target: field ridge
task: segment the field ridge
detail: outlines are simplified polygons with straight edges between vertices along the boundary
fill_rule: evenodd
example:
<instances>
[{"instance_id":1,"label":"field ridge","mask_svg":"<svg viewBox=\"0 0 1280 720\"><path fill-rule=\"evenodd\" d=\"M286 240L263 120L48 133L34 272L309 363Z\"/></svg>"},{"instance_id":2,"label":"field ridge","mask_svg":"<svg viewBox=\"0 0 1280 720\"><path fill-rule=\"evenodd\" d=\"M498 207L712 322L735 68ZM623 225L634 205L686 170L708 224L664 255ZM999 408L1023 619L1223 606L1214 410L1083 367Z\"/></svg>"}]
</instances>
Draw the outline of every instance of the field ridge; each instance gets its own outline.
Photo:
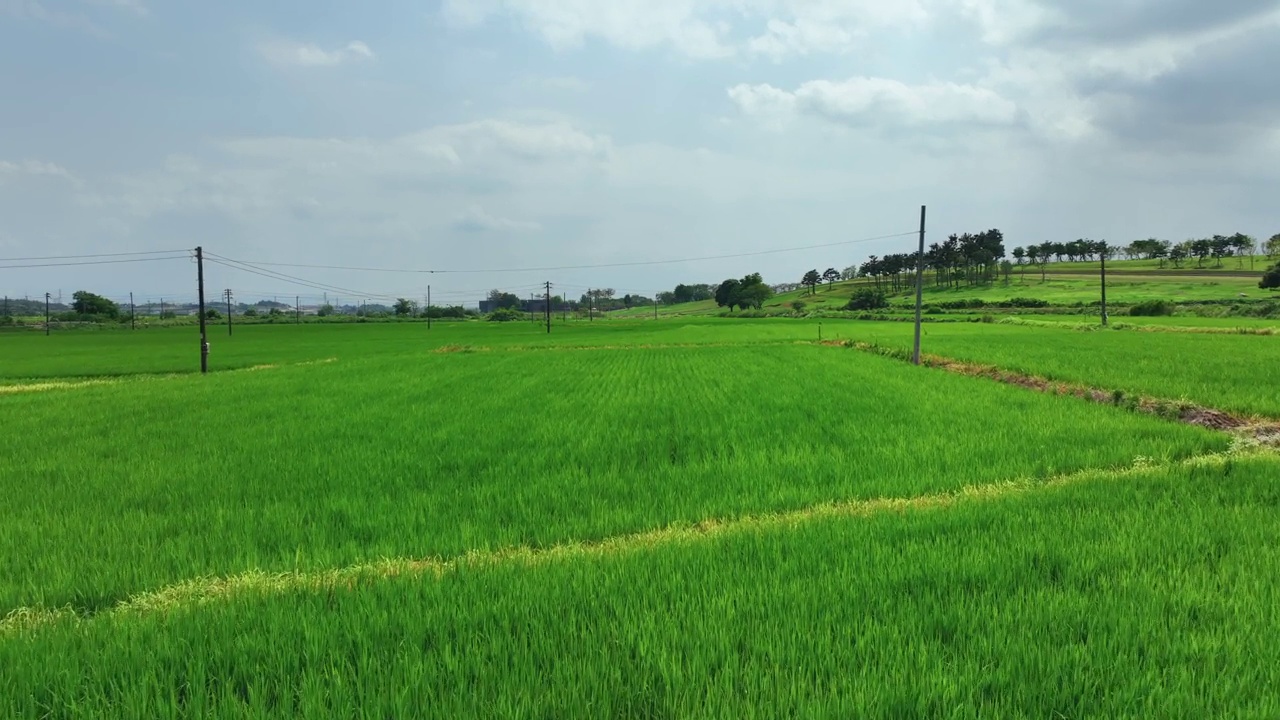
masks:
<instances>
[{"instance_id":1,"label":"field ridge","mask_svg":"<svg viewBox=\"0 0 1280 720\"><path fill-rule=\"evenodd\" d=\"M295 590L329 591L354 588L360 583L399 576L440 578L463 569L514 563L528 565L583 557L625 553L654 546L698 541L726 534L749 532L761 529L794 526L832 517L859 518L880 514L948 508L962 501L989 501L1095 480L1121 480L1172 468L1216 468L1242 457L1277 455L1267 447L1241 446L1219 453L1209 453L1166 463L1139 456L1125 468L1091 468L1044 479L1024 477L907 498L858 499L822 503L795 510L747 515L728 520L709 518L693 523L675 523L659 529L619 535L591 541L567 541L543 548L517 546L492 550L472 550L452 558L388 558L317 571L269 572L254 570L224 576L195 578L135 595L108 609L81 613L69 607L57 608L24 607L11 610L0 622L0 636L32 632L51 624L89 622L104 616L126 616L168 611L180 607L210 603L247 593L282 593Z\"/></svg>"},{"instance_id":2,"label":"field ridge","mask_svg":"<svg viewBox=\"0 0 1280 720\"><path fill-rule=\"evenodd\" d=\"M1076 397L1089 402L1112 405L1169 420L1229 433L1237 439L1280 447L1280 423L1273 417L1229 412L1182 400L1175 400L1100 388L1089 384L1055 380L1032 374L1006 369L997 365L965 361L936 354L921 353L921 365L956 374L987 379L1043 393ZM849 348L889 358L910 361L911 354L908 350L861 341L829 341L822 344Z\"/></svg>"}]
</instances>

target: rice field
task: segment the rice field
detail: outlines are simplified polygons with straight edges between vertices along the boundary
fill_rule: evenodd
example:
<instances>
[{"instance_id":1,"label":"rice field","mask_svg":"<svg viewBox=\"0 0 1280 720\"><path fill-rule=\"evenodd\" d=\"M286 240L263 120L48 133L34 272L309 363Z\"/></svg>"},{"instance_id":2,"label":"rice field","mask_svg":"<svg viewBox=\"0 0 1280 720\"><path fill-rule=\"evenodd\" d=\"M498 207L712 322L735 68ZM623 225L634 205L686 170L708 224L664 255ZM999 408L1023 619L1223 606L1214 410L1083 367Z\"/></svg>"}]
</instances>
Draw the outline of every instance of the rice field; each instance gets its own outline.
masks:
<instances>
[{"instance_id":1,"label":"rice field","mask_svg":"<svg viewBox=\"0 0 1280 720\"><path fill-rule=\"evenodd\" d=\"M524 324L257 326L214 341L210 376L193 373L194 335L188 329L0 336L0 490L0 714L16 717L1111 717L1276 715L1276 657L1280 458L1217 432L816 343L818 323L791 319L568 323L549 334ZM928 327L926 350L1023 368L1072 367L1088 382L1130 382L1126 363L1230 409L1246 393L1237 375L1210 382L1208 349L1264 362L1276 337L1131 333L970 324ZM824 322L822 337L901 342L910 324ZM1264 368L1251 387L1266 409L1271 379Z\"/></svg>"},{"instance_id":2,"label":"rice field","mask_svg":"<svg viewBox=\"0 0 1280 720\"><path fill-rule=\"evenodd\" d=\"M1090 384L1106 389L1172 400L1183 400L1232 412L1280 418L1280 336L1162 332L1079 330L1067 328L971 323L939 324L925 325L922 340L923 352L1037 375L1052 380ZM843 326L839 335L892 347L911 348L913 331L911 323L861 323Z\"/></svg>"}]
</instances>

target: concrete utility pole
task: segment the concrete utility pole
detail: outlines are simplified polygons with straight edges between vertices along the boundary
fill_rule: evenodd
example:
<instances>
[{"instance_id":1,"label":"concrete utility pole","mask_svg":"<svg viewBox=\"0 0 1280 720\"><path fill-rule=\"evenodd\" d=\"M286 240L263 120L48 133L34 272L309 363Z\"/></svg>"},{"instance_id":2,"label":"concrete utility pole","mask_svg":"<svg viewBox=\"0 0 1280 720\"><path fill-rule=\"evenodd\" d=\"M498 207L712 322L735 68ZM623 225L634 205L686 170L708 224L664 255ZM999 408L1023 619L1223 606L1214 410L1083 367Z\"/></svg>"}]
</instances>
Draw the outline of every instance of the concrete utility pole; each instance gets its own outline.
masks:
<instances>
[{"instance_id":1,"label":"concrete utility pole","mask_svg":"<svg viewBox=\"0 0 1280 720\"><path fill-rule=\"evenodd\" d=\"M1106 262L1108 250L1107 242L1103 241L1099 246L1099 250L1101 265L1101 323L1105 328L1108 324L1107 302L1106 291Z\"/></svg>"},{"instance_id":2,"label":"concrete utility pole","mask_svg":"<svg viewBox=\"0 0 1280 720\"><path fill-rule=\"evenodd\" d=\"M550 296L551 284L548 280L545 284L544 311L547 334L550 334L551 330L551 313Z\"/></svg>"},{"instance_id":3,"label":"concrete utility pole","mask_svg":"<svg viewBox=\"0 0 1280 720\"><path fill-rule=\"evenodd\" d=\"M916 273L916 294L913 363L919 366L921 361L921 342L922 300L924 257L926 222L926 206L922 205L920 216L919 244Z\"/></svg>"},{"instance_id":4,"label":"concrete utility pole","mask_svg":"<svg viewBox=\"0 0 1280 720\"><path fill-rule=\"evenodd\" d=\"M227 310L227 317L228 335L232 335L232 305L233 297L232 290L228 288L224 290L224 294ZM275 301L277 305L279 301Z\"/></svg>"},{"instance_id":5,"label":"concrete utility pole","mask_svg":"<svg viewBox=\"0 0 1280 720\"><path fill-rule=\"evenodd\" d=\"M47 337L50 333L50 301L51 295L46 291L45 296L46 311L45 316L46 321L45 325Z\"/></svg>"},{"instance_id":6,"label":"concrete utility pole","mask_svg":"<svg viewBox=\"0 0 1280 720\"><path fill-rule=\"evenodd\" d=\"M131 329L136 331L136 318L134 300L133 294L134 293L130 292L130 313Z\"/></svg>"},{"instance_id":7,"label":"concrete utility pole","mask_svg":"<svg viewBox=\"0 0 1280 720\"><path fill-rule=\"evenodd\" d=\"M427 305L426 309L427 325L429 331L432 325L431 310L431 287L432 286L428 285L427 290Z\"/></svg>"},{"instance_id":8,"label":"concrete utility pole","mask_svg":"<svg viewBox=\"0 0 1280 720\"><path fill-rule=\"evenodd\" d=\"M203 256L202 247L195 248L198 272L198 317L201 345L200 361L202 374L206 374L208 370L208 358L209 348L207 340L207 334L203 266Z\"/></svg>"}]
</instances>

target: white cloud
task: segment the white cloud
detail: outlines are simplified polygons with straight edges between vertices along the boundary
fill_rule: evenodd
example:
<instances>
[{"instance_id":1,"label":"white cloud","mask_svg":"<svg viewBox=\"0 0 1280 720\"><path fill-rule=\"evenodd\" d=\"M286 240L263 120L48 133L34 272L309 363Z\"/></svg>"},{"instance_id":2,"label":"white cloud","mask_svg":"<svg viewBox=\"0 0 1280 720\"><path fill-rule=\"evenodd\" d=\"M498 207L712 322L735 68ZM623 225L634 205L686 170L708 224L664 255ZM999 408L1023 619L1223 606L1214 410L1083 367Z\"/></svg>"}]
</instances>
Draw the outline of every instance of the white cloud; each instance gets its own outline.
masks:
<instances>
[{"instance_id":1,"label":"white cloud","mask_svg":"<svg viewBox=\"0 0 1280 720\"><path fill-rule=\"evenodd\" d=\"M918 85L909 85L899 81L885 78L858 77L843 81L814 80L805 83L792 93L766 84L752 86L743 84L730 88L728 94L744 113L769 117L794 113L816 115L835 122L861 125L922 127L966 123L993 125L1009 125L1017 121L1018 105L989 89L978 86L936 81Z\"/></svg>"},{"instance_id":2,"label":"white cloud","mask_svg":"<svg viewBox=\"0 0 1280 720\"><path fill-rule=\"evenodd\" d=\"M47 23L56 27L82 32L100 38L108 38L110 34L82 13L72 12L50 8L40 0L0 0L0 14L6 14L19 19L26 19Z\"/></svg>"},{"instance_id":3,"label":"white cloud","mask_svg":"<svg viewBox=\"0 0 1280 720\"><path fill-rule=\"evenodd\" d=\"M108 7L119 10L129 12L141 17L146 17L149 13L147 6L140 0L84 0L90 4Z\"/></svg>"},{"instance_id":4,"label":"white cloud","mask_svg":"<svg viewBox=\"0 0 1280 720\"><path fill-rule=\"evenodd\" d=\"M360 41L352 41L343 47L332 50L326 50L316 45L281 38L262 41L258 46L258 51L268 62L280 67L331 67L354 61L375 59L375 55L368 45Z\"/></svg>"},{"instance_id":5,"label":"white cloud","mask_svg":"<svg viewBox=\"0 0 1280 720\"><path fill-rule=\"evenodd\" d=\"M668 45L685 55L697 58L717 58L733 55L733 48L726 44L727 26L701 17L704 3L691 0L562 0L551 2L543 0L490 0L483 2L468 0L445 0L442 7L443 17L452 24L465 27L479 25L500 14L512 16L554 48L565 49L580 46L586 39L594 37L629 50L639 50ZM706 0L706 7L723 5L719 0Z\"/></svg>"},{"instance_id":6,"label":"white cloud","mask_svg":"<svg viewBox=\"0 0 1280 720\"><path fill-rule=\"evenodd\" d=\"M848 52L876 31L917 27L931 17L925 4L931 0L608 0L484 0L445 0L442 10L445 19L456 26L469 27L482 24L496 16L509 16L556 49L576 48L589 38L596 38L630 51L666 47L695 60L725 58L745 52L766 55L777 61L791 55Z\"/></svg>"},{"instance_id":7,"label":"white cloud","mask_svg":"<svg viewBox=\"0 0 1280 720\"><path fill-rule=\"evenodd\" d=\"M521 221L493 215L487 212L479 204L472 204L467 210L456 217L454 227L465 232L522 232L535 231L541 229L541 224L531 221Z\"/></svg>"},{"instance_id":8,"label":"white cloud","mask_svg":"<svg viewBox=\"0 0 1280 720\"><path fill-rule=\"evenodd\" d=\"M74 183L80 183L79 178L68 170L54 163L32 160L27 160L19 162L0 160L0 177L21 175L32 176L58 177Z\"/></svg>"}]
</instances>

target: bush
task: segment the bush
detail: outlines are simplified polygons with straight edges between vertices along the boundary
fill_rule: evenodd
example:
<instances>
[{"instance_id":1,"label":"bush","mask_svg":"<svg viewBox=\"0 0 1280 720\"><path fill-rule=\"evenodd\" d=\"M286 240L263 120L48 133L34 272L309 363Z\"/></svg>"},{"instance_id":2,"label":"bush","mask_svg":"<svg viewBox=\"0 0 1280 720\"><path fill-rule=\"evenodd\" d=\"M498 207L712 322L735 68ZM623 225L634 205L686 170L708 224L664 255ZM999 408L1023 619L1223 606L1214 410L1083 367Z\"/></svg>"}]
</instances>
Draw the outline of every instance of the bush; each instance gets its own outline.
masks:
<instances>
[{"instance_id":1,"label":"bush","mask_svg":"<svg viewBox=\"0 0 1280 720\"><path fill-rule=\"evenodd\" d=\"M1173 314L1176 308L1174 304L1164 300L1152 300L1139 303L1131 307L1128 314L1131 316L1168 316Z\"/></svg>"},{"instance_id":2,"label":"bush","mask_svg":"<svg viewBox=\"0 0 1280 720\"><path fill-rule=\"evenodd\" d=\"M257 317L259 314L256 308L251 307L245 310L242 314L243 317L250 318Z\"/></svg>"},{"instance_id":3,"label":"bush","mask_svg":"<svg viewBox=\"0 0 1280 720\"><path fill-rule=\"evenodd\" d=\"M1259 284L1259 289L1276 289L1280 288L1280 263L1267 270Z\"/></svg>"},{"instance_id":4,"label":"bush","mask_svg":"<svg viewBox=\"0 0 1280 720\"><path fill-rule=\"evenodd\" d=\"M518 321L526 319L524 313L511 308L500 308L490 313L486 319L491 322L501 322Z\"/></svg>"},{"instance_id":5,"label":"bush","mask_svg":"<svg viewBox=\"0 0 1280 720\"><path fill-rule=\"evenodd\" d=\"M214 309L207 309L205 313L206 320L216 320L222 318L221 314L218 310Z\"/></svg>"},{"instance_id":6,"label":"bush","mask_svg":"<svg viewBox=\"0 0 1280 720\"><path fill-rule=\"evenodd\" d=\"M795 300L790 303L791 308L797 313L803 313L806 307L807 307L807 303L801 300Z\"/></svg>"},{"instance_id":7,"label":"bush","mask_svg":"<svg viewBox=\"0 0 1280 720\"><path fill-rule=\"evenodd\" d=\"M326 317L335 314L335 308L330 304L323 304L317 311L317 317Z\"/></svg>"},{"instance_id":8,"label":"bush","mask_svg":"<svg viewBox=\"0 0 1280 720\"><path fill-rule=\"evenodd\" d=\"M1014 298L1008 301L1007 306L1015 308L1041 308L1049 306L1049 302L1042 299L1034 298Z\"/></svg>"},{"instance_id":9,"label":"bush","mask_svg":"<svg viewBox=\"0 0 1280 720\"><path fill-rule=\"evenodd\" d=\"M855 311L872 310L888 307L888 302L884 293L880 290L869 288L865 288L858 291L850 300L846 306L847 310Z\"/></svg>"}]
</instances>

